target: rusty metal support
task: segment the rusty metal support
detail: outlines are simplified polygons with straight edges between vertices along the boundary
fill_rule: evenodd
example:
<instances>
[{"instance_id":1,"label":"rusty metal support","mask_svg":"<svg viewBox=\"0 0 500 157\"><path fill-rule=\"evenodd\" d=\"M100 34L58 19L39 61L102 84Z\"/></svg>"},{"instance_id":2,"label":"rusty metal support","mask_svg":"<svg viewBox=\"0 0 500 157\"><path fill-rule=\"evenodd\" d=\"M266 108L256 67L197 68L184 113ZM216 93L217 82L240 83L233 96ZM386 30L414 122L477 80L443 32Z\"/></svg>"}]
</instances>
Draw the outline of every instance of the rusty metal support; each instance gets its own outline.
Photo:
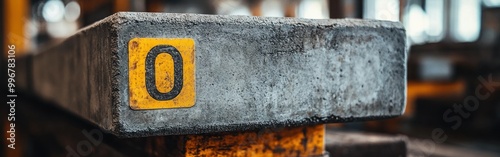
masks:
<instances>
[{"instance_id":1,"label":"rusty metal support","mask_svg":"<svg viewBox=\"0 0 500 157\"><path fill-rule=\"evenodd\" d=\"M268 129L257 131L251 131L240 133L227 133L212 135L191 135L187 136L186 147L186 156L215 156L219 155L224 156L281 156L285 157L294 156L322 156L324 153L324 142L325 128L323 123L319 125L298 127L292 128Z\"/></svg>"}]
</instances>

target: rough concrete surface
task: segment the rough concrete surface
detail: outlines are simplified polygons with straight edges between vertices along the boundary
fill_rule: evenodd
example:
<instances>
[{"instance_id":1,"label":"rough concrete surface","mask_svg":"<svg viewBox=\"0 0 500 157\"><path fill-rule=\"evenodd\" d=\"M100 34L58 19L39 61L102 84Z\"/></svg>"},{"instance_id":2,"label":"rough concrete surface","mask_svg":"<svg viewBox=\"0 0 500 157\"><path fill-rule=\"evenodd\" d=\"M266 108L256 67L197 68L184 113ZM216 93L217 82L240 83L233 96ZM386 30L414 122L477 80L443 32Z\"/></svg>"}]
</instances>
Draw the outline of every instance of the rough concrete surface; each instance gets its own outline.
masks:
<instances>
[{"instance_id":1,"label":"rough concrete surface","mask_svg":"<svg viewBox=\"0 0 500 157\"><path fill-rule=\"evenodd\" d=\"M258 129L269 127L282 127L333 122L345 122L357 120L386 118L401 115L404 110L406 87L406 66L405 31L401 23L370 20L344 19L336 20L319 20L292 18L272 18L241 16L230 16L156 13L117 13L83 29L60 44L37 55L32 57L33 92L45 99L51 101L119 136L125 137L140 136L193 134ZM133 38L193 38L195 42L196 66L196 104L190 108L145 110L132 110L129 105L128 58L128 42Z\"/></svg>"}]
</instances>

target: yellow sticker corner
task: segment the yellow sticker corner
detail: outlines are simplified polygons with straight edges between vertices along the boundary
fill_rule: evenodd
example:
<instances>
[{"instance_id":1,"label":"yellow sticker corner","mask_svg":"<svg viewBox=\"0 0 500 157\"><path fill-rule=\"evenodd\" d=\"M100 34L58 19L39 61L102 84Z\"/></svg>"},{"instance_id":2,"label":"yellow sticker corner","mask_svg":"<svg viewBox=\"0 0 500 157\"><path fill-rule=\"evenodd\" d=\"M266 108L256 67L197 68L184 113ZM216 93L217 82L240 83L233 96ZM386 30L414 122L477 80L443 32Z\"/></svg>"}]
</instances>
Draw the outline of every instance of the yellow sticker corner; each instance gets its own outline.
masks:
<instances>
[{"instance_id":1,"label":"yellow sticker corner","mask_svg":"<svg viewBox=\"0 0 500 157\"><path fill-rule=\"evenodd\" d=\"M129 74L129 103L131 108L135 110L155 109L182 108L190 107L194 106L196 101L195 78L195 43L193 39L189 38L133 38L128 42Z\"/></svg>"}]
</instances>

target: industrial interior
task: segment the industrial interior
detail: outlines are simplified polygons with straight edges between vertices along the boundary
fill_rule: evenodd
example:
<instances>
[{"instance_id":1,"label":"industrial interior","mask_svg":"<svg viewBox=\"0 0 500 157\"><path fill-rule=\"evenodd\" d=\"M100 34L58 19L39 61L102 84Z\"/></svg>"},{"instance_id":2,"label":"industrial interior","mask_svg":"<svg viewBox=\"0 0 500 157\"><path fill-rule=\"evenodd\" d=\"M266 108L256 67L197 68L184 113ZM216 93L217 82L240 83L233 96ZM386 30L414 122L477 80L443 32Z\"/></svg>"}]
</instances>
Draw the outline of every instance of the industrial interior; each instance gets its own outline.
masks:
<instances>
[{"instance_id":1,"label":"industrial interior","mask_svg":"<svg viewBox=\"0 0 500 157\"><path fill-rule=\"evenodd\" d=\"M2 118L2 136L0 154L7 157L98 156L347 156L380 156L479 157L500 156L500 0L3 0L1 4L0 29L2 48L2 81L9 83L15 79L15 92L10 92L11 86L7 84L4 92L8 103L0 111ZM105 84L93 84L103 80L100 76L119 75L110 71L98 74L87 82L69 82L74 88L45 86L36 84L45 81L54 84L66 84L64 78L68 75L85 78L87 74L78 74L78 68L85 72L94 68L92 58L106 60L105 56L87 56L82 52L101 50L85 44L106 47L108 40L121 40L122 36L132 37L161 27L154 24L161 14L137 14L140 26L130 28L136 15L120 12L182 13L174 15L172 21L185 18L193 21L180 32L193 33L205 26L203 20L218 24L213 32L204 34L194 33L194 53L208 57L200 47L206 42L223 42L248 43L247 47L277 48L277 57L288 51L301 51L293 45L298 38L323 31L336 30L337 26L324 26L321 20L330 19L363 19L363 21L340 22L339 26L353 28L346 31L368 31L360 34L354 33L353 37L333 40L350 40L353 51L344 55L363 54L365 45L380 45L398 39L400 49L397 53L404 57L396 63L404 63L404 73L397 73L404 85L390 93L405 98L392 101L392 95L386 98L405 112L398 116L365 117L357 119L356 115L338 120L327 118L318 122L299 123L295 121L265 125L248 122L247 129L211 126L206 130L193 124L200 132L181 131L170 133L167 129L153 132L156 128L148 126L147 130L136 134L116 134L99 120L100 111L89 115L78 113L93 112L86 108L73 108L56 98L52 101L52 92L58 97L67 97L68 102L78 102L79 98L71 94L82 92L82 96L104 93L97 96L115 98L114 94L106 94ZM204 96L237 94L231 88L240 88L239 84L222 85L199 82L212 76L207 69L197 69L196 73L183 73L196 76L196 108L209 100ZM242 25L241 34L252 32L256 34L240 41L236 31L228 40L212 41L197 37L224 38L223 32ZM230 72L234 70L229 63L207 62L195 56L197 60L193 67L184 65L184 71L205 66L222 67ZM379 42L375 39L364 39L363 35L372 33L370 23L374 23L376 31L394 26L386 38ZM272 57L261 64L242 57L235 66L248 64L261 67L260 71L267 72L265 68L283 68L283 66L270 67L265 65L275 65ZM290 101L283 101L287 94L270 94L266 96L254 98L257 106L260 99L276 100L275 104L293 102L298 95L290 94ZM331 84L331 88L348 91L370 91L371 85L380 80L361 79L366 87L357 86L347 89ZM373 62L390 64L393 59L382 58L365 62L351 62L345 66L366 67ZM151 108L131 105L132 114L136 112L158 112L163 109ZM345 74L349 69L345 68L339 78L346 77L354 84L361 74L355 72ZM8 72L12 49L15 49L15 78ZM400 42L393 30L399 29L400 24L405 31L404 42ZM294 111L298 108L268 108L269 112ZM312 41L312 48L324 46L321 36ZM126 114L119 107L117 117L109 119L113 124ZM9 102L9 92L16 95L15 112ZM286 63L302 60L283 61L284 66L307 67L310 61L301 66ZM90 60L81 66L69 63L77 62L78 57ZM274 42L265 44L249 40L253 37ZM101 32L111 31L129 30L115 36ZM295 30L297 34L281 34L285 27ZM269 87L270 91L289 90L277 83L276 88ZM358 93L359 103L372 93ZM246 27L271 31L266 33L245 30ZM232 121L222 116L213 118L228 124ZM312 84L320 86L323 78L321 74ZM279 40L265 38L267 33L279 36ZM121 58L117 61L103 65L121 66ZM15 127L11 126L10 114L15 113ZM224 16L192 16L183 14L228 15ZM234 48L237 54L240 49L223 43L221 47ZM309 151L308 146L318 145L321 149ZM309 26L318 24L318 30L308 31ZM66 62L77 72L63 68ZM238 102L238 98L229 97L226 102ZM133 52L119 43L117 48ZM219 87L215 92L203 92L207 89ZM137 39L140 47L146 45L144 40ZM238 80L240 75L236 70L232 76ZM378 97L376 103L390 102ZM248 144L234 144L249 141L249 136L254 140ZM279 18L252 18L246 16L273 17ZM397 71L400 66L384 68ZM71 54L81 48L74 59ZM190 48L179 48L182 54ZM276 74L289 74L277 69ZM152 23L140 23L144 18ZM366 107L373 107L368 99ZM387 87L393 87L391 82L386 82ZM78 90L88 86L91 90ZM123 89L113 87L112 92ZM65 48L72 44L81 46ZM357 111L345 110L355 115ZM304 19L295 23L294 18ZM309 74L306 70L297 74ZM195 112L205 113L204 109ZM393 113L391 105L388 112ZM364 109L358 113L363 116ZM95 64L95 68L104 67ZM379 19L386 23L379 24ZM125 129L130 126L120 125Z\"/></svg>"}]
</instances>

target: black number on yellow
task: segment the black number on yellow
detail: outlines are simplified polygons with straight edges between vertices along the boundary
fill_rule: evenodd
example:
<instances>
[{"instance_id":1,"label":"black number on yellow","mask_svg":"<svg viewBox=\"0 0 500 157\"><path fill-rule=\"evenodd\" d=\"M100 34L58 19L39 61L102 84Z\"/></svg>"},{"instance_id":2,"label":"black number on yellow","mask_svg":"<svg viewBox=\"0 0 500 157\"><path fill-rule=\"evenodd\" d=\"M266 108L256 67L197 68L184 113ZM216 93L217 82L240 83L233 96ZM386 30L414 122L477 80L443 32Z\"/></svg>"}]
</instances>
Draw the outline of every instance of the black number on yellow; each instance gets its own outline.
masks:
<instances>
[{"instance_id":1,"label":"black number on yellow","mask_svg":"<svg viewBox=\"0 0 500 157\"><path fill-rule=\"evenodd\" d=\"M183 84L183 62L182 57L179 52L176 48L170 45L159 45L152 48L148 53L146 59L146 87L148 92L152 98L159 100L170 100L176 97L180 92L182 88ZM172 56L174 64L174 86L169 92L163 93L158 90L156 85L155 68L155 64L157 56L162 53L166 53Z\"/></svg>"}]
</instances>

